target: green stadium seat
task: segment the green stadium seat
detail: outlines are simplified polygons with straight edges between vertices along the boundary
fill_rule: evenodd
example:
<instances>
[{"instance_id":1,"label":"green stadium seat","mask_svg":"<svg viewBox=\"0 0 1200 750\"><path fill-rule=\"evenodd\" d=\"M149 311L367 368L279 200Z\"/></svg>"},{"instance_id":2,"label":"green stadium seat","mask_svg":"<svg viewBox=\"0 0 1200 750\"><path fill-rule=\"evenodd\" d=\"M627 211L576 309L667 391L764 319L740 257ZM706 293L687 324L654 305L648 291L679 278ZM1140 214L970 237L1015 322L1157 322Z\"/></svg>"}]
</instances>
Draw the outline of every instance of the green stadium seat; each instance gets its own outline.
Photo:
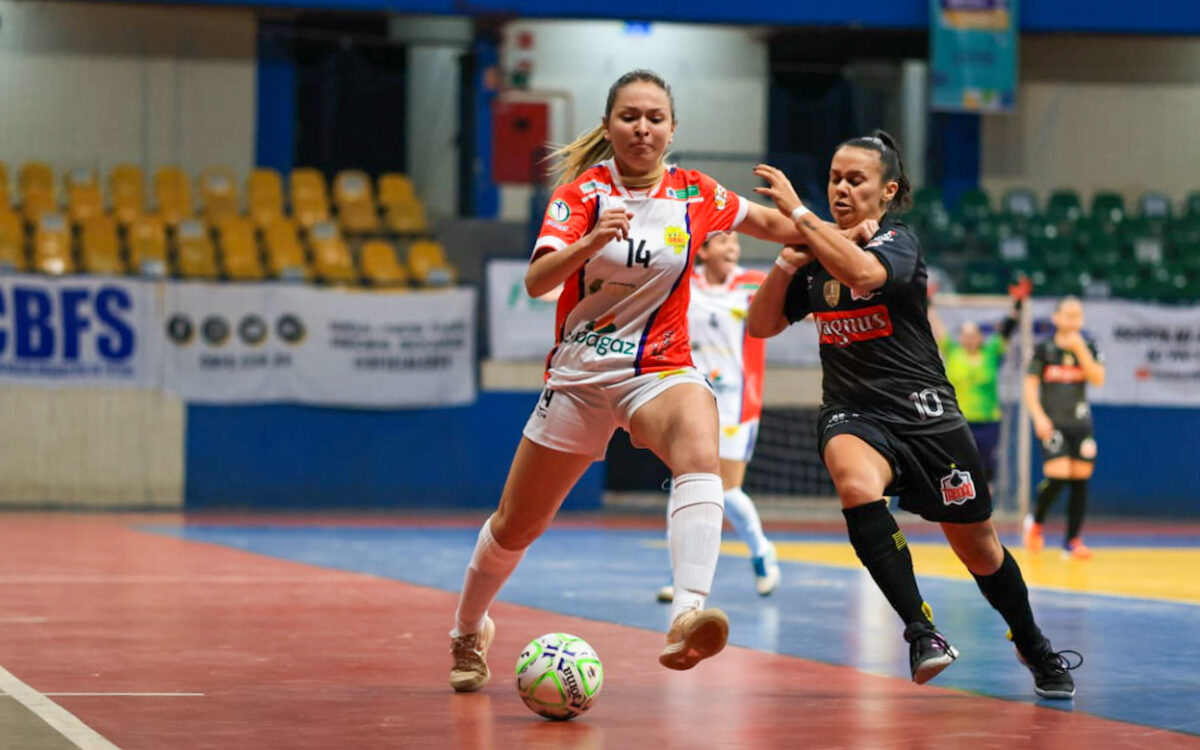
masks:
<instances>
[{"instance_id":1,"label":"green stadium seat","mask_svg":"<svg viewBox=\"0 0 1200 750\"><path fill-rule=\"evenodd\" d=\"M965 270L962 291L968 294L1003 294L1006 288L1008 275L999 263L989 260L976 260L968 263Z\"/></svg>"},{"instance_id":2,"label":"green stadium seat","mask_svg":"<svg viewBox=\"0 0 1200 750\"><path fill-rule=\"evenodd\" d=\"M978 258L994 259L998 257L998 226L989 218L985 218L972 223L964 223L964 241L963 250L968 256Z\"/></svg>"},{"instance_id":3,"label":"green stadium seat","mask_svg":"<svg viewBox=\"0 0 1200 750\"><path fill-rule=\"evenodd\" d=\"M1174 265L1160 264L1149 269L1142 286L1151 300L1166 303L1177 303L1187 300L1190 293L1188 273Z\"/></svg>"},{"instance_id":4,"label":"green stadium seat","mask_svg":"<svg viewBox=\"0 0 1200 750\"><path fill-rule=\"evenodd\" d=\"M1154 264L1163 262L1166 256L1164 235L1165 225L1140 216L1128 219L1121 227L1121 234L1122 242L1133 259L1140 264Z\"/></svg>"},{"instance_id":5,"label":"green stadium seat","mask_svg":"<svg viewBox=\"0 0 1200 750\"><path fill-rule=\"evenodd\" d=\"M1000 208L1001 213L1017 217L1033 218L1038 212L1038 204L1036 194L1029 188L1014 188L1007 191L1002 198Z\"/></svg>"},{"instance_id":6,"label":"green stadium seat","mask_svg":"<svg viewBox=\"0 0 1200 750\"><path fill-rule=\"evenodd\" d=\"M926 213L935 207L944 208L941 193L938 188L926 186L915 190L913 194L913 210L922 213Z\"/></svg>"},{"instance_id":7,"label":"green stadium seat","mask_svg":"<svg viewBox=\"0 0 1200 750\"><path fill-rule=\"evenodd\" d=\"M1170 231L1169 240L1171 255L1183 268L1193 272L1200 272L1200 217L1180 220L1173 224Z\"/></svg>"},{"instance_id":8,"label":"green stadium seat","mask_svg":"<svg viewBox=\"0 0 1200 750\"><path fill-rule=\"evenodd\" d=\"M1125 203L1123 195L1112 191L1099 191L1093 195L1090 217L1112 227L1119 226L1126 216Z\"/></svg>"},{"instance_id":9,"label":"green stadium seat","mask_svg":"<svg viewBox=\"0 0 1200 750\"><path fill-rule=\"evenodd\" d=\"M983 190L979 188L971 188L964 192L960 198L956 214L959 220L968 226L990 219L992 214L989 195Z\"/></svg>"},{"instance_id":10,"label":"green stadium seat","mask_svg":"<svg viewBox=\"0 0 1200 750\"><path fill-rule=\"evenodd\" d=\"M1077 236L1076 240L1080 255L1085 262L1086 268L1090 270L1106 269L1129 261L1129 256L1125 253L1117 236L1102 232L1088 236L1086 241Z\"/></svg>"},{"instance_id":11,"label":"green stadium seat","mask_svg":"<svg viewBox=\"0 0 1200 750\"><path fill-rule=\"evenodd\" d=\"M1049 220L1059 224L1067 223L1072 225L1083 215L1082 204L1076 191L1069 189L1059 189L1051 193L1047 201L1046 215Z\"/></svg>"},{"instance_id":12,"label":"green stadium seat","mask_svg":"<svg viewBox=\"0 0 1200 750\"><path fill-rule=\"evenodd\" d=\"M1148 219L1169 221L1173 216L1173 208L1171 198L1164 193L1156 191L1146 191L1139 199L1139 215Z\"/></svg>"},{"instance_id":13,"label":"green stadium seat","mask_svg":"<svg viewBox=\"0 0 1200 750\"><path fill-rule=\"evenodd\" d=\"M1055 271L1072 268L1078 270L1079 262L1072 239L1064 236L1039 238L1031 243L1031 251L1048 269Z\"/></svg>"},{"instance_id":14,"label":"green stadium seat","mask_svg":"<svg viewBox=\"0 0 1200 750\"><path fill-rule=\"evenodd\" d=\"M1185 215L1189 217L1200 217L1200 191L1191 191L1185 199Z\"/></svg>"},{"instance_id":15,"label":"green stadium seat","mask_svg":"<svg viewBox=\"0 0 1200 750\"><path fill-rule=\"evenodd\" d=\"M1109 274L1107 280L1110 286L1112 297L1124 299L1138 299L1143 296L1141 275L1134 269L1122 267Z\"/></svg>"}]
</instances>

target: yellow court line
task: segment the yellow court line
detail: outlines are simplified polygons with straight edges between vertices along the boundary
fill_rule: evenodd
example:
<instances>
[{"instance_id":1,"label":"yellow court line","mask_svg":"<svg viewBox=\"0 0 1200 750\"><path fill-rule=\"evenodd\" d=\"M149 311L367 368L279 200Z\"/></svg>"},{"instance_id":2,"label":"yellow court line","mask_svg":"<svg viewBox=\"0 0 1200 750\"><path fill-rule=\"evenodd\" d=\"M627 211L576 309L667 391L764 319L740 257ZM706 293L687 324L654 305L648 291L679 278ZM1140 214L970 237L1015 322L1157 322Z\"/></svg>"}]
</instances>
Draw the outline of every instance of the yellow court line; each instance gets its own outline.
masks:
<instances>
[{"instance_id":1,"label":"yellow court line","mask_svg":"<svg viewBox=\"0 0 1200 750\"><path fill-rule=\"evenodd\" d=\"M1093 548L1094 557L1088 561L1063 560L1058 549L1053 547L1033 556L1022 549L1012 549L1029 586L1062 591L1155 599L1200 605L1200 578L1188 572L1200 570L1200 548L1159 548L1109 547ZM812 563L837 567L859 569L861 565L848 542L793 542L775 541L780 560ZM946 544L910 544L917 575L972 581L972 577ZM746 557L750 554L743 543L725 542L722 546L722 554Z\"/></svg>"}]
</instances>

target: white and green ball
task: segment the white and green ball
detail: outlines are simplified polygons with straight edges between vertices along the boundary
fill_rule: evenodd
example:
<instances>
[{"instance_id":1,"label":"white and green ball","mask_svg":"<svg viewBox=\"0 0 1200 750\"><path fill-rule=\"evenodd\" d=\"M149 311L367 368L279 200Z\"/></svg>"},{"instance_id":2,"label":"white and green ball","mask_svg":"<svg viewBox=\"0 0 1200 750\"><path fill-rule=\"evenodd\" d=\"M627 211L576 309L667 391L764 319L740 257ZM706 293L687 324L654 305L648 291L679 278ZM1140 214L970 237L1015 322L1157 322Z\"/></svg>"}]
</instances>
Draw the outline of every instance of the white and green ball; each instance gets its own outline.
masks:
<instances>
[{"instance_id":1,"label":"white and green ball","mask_svg":"<svg viewBox=\"0 0 1200 750\"><path fill-rule=\"evenodd\" d=\"M603 681L603 669L599 658L594 649L583 639L564 633L549 633L531 641L521 654L516 665L517 688L522 700L534 712L549 719L566 720L582 714L591 707L600 693Z\"/></svg>"}]
</instances>

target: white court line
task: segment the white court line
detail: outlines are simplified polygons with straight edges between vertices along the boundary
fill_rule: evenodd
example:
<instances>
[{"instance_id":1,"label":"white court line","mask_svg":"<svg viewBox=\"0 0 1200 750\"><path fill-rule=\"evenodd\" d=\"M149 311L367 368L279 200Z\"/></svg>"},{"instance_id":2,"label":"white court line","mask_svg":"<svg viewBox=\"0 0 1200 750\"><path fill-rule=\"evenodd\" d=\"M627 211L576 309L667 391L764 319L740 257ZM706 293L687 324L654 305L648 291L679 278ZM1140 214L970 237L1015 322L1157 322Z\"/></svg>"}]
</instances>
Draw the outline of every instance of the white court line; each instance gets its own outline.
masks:
<instances>
[{"instance_id":1,"label":"white court line","mask_svg":"<svg viewBox=\"0 0 1200 750\"><path fill-rule=\"evenodd\" d=\"M46 692L41 695L58 697L69 696L92 697L205 697L205 693L161 692Z\"/></svg>"},{"instance_id":2,"label":"white court line","mask_svg":"<svg viewBox=\"0 0 1200 750\"><path fill-rule=\"evenodd\" d=\"M0 616L0 624L38 624L47 622L47 618L39 616Z\"/></svg>"},{"instance_id":3,"label":"white court line","mask_svg":"<svg viewBox=\"0 0 1200 750\"><path fill-rule=\"evenodd\" d=\"M54 729L81 750L121 750L118 746L103 737L72 714L45 696L24 683L0 665L0 690L12 697Z\"/></svg>"}]
</instances>

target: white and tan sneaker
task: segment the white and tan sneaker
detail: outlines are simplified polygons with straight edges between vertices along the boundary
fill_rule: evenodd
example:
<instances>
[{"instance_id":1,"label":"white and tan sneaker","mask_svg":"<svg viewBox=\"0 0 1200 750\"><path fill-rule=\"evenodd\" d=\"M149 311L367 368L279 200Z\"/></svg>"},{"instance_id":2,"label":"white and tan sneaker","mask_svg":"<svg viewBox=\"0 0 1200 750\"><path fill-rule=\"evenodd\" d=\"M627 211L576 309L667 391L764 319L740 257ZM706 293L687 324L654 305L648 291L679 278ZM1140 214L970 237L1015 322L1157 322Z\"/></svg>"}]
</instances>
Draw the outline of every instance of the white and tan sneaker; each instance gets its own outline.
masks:
<instances>
[{"instance_id":1,"label":"white and tan sneaker","mask_svg":"<svg viewBox=\"0 0 1200 750\"><path fill-rule=\"evenodd\" d=\"M453 658L453 664L450 674L450 683L456 692L471 692L479 690L486 685L490 678L490 671L486 662L486 655L495 637L495 625L490 617L485 616L482 628L479 632L452 637L450 650Z\"/></svg>"},{"instance_id":2,"label":"white and tan sneaker","mask_svg":"<svg viewBox=\"0 0 1200 750\"><path fill-rule=\"evenodd\" d=\"M722 610L715 608L690 610L678 616L667 633L667 643L659 657L660 664L668 668L678 670L688 670L704 659L716 655L725 647L729 631L729 621L727 616Z\"/></svg>"}]
</instances>

